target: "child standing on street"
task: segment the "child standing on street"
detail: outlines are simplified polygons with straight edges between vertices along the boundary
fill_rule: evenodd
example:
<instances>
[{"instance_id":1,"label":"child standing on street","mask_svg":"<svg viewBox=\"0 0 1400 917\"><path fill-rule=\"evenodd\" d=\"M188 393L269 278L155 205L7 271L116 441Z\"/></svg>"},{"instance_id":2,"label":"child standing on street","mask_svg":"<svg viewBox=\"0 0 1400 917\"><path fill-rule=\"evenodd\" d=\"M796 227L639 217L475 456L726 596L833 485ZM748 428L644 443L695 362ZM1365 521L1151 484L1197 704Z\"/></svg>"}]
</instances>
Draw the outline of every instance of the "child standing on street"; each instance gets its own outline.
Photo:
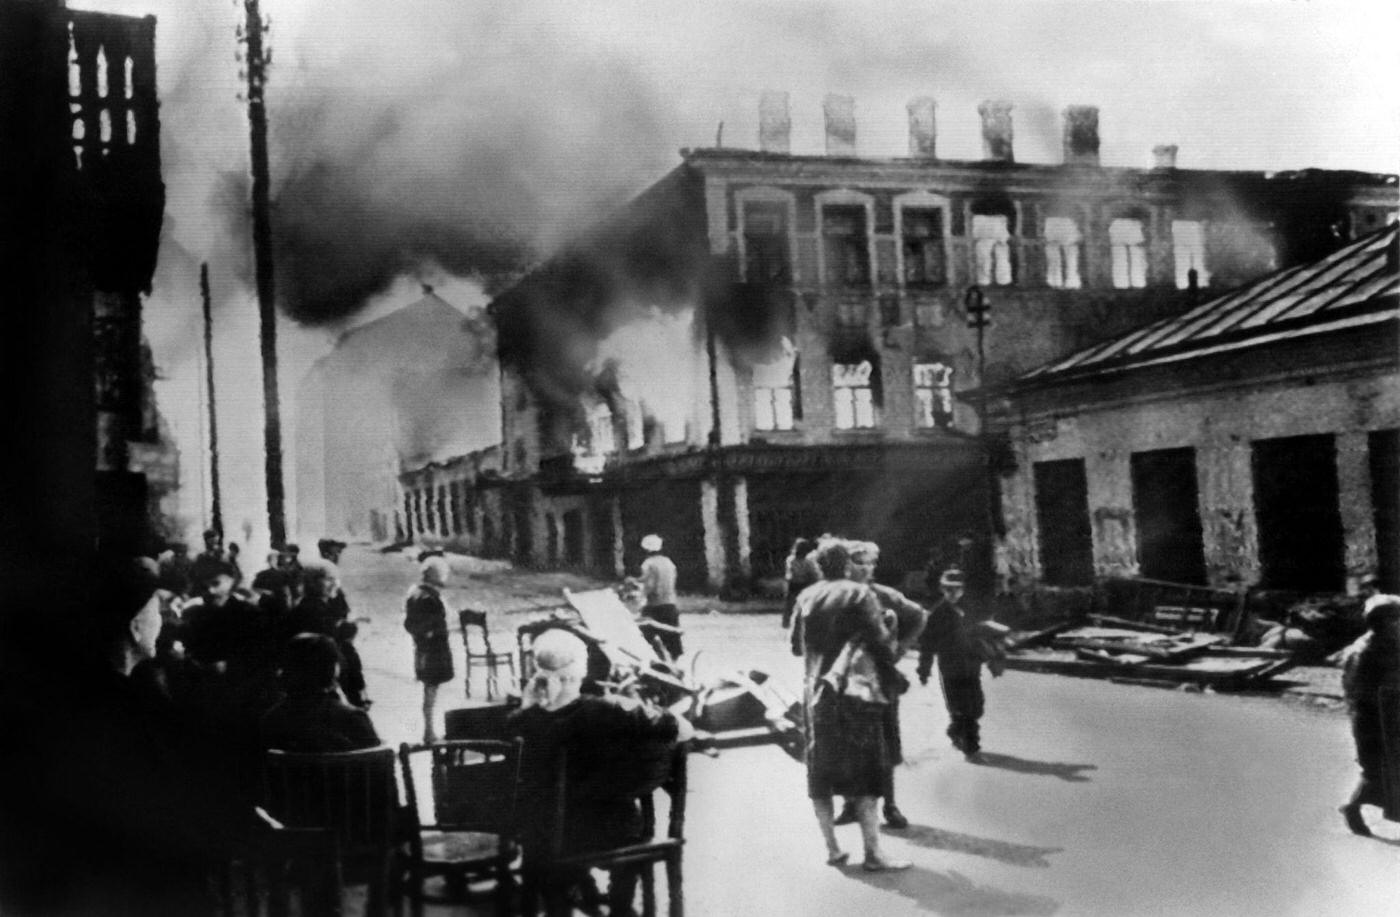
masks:
<instances>
[{"instance_id":1,"label":"child standing on street","mask_svg":"<svg viewBox=\"0 0 1400 917\"><path fill-rule=\"evenodd\" d=\"M938 661L939 678L950 720L947 733L953 744L971 763L981 763L980 720L984 711L985 701L980 679L984 653L973 623L969 621L961 603L964 591L963 574L956 568L950 568L938 579L943 598L931 610L928 622L920 638L920 651L917 671L921 684L927 685L935 655ZM994 669L994 675L1000 675L999 667Z\"/></svg>"}]
</instances>

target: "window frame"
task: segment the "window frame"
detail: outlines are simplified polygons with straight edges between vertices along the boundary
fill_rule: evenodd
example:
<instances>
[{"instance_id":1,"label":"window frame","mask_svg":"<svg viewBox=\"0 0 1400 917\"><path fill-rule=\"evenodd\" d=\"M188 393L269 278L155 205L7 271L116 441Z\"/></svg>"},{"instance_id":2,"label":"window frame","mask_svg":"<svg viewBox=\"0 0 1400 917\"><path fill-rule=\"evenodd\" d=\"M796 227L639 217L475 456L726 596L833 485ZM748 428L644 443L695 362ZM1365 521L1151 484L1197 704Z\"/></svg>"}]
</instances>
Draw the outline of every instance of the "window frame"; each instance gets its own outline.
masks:
<instances>
[{"instance_id":1,"label":"window frame","mask_svg":"<svg viewBox=\"0 0 1400 917\"><path fill-rule=\"evenodd\" d=\"M879 367L869 359L856 363L831 363L831 375L833 402L833 429L841 431L857 431L877 429L880 424L880 412L875 400L874 373L879 372ZM854 367L858 369L861 365L869 365L869 373L865 385L840 385L837 375L842 367ZM851 419L851 425L842 425L842 392L850 392L849 412ZM868 423L861 423L862 407L868 410ZM862 392L866 394L864 400L858 395Z\"/></svg>"},{"instance_id":2,"label":"window frame","mask_svg":"<svg viewBox=\"0 0 1400 917\"><path fill-rule=\"evenodd\" d=\"M946 287L952 281L950 268L952 257L951 237L952 213L951 201L945 196L922 190L918 190L895 196L893 201L897 283L901 286L918 289ZM907 275L908 269L906 255L905 210L930 210L939 212L942 232L940 237L942 260L942 280L908 282Z\"/></svg>"},{"instance_id":3,"label":"window frame","mask_svg":"<svg viewBox=\"0 0 1400 917\"><path fill-rule=\"evenodd\" d=\"M1131 211L1110 213L1104 227L1104 231L1109 253L1108 275L1111 287L1118 290L1146 289L1151 283L1150 255L1151 251L1150 219L1147 215ZM1140 243L1126 244L1114 243L1113 228L1116 224L1129 222L1138 224L1142 238ZM1126 274L1126 282L1120 284L1118 274L1118 253L1120 249L1124 252L1124 263ZM1141 283L1133 282L1137 279L1134 269L1134 252L1140 252Z\"/></svg>"},{"instance_id":4,"label":"window frame","mask_svg":"<svg viewBox=\"0 0 1400 917\"><path fill-rule=\"evenodd\" d=\"M787 245L787 284L797 283L799 279L799 266L796 239L796 220L797 212L795 195L791 192L769 186L757 186L737 190L734 196L736 215L735 245L741 276L745 282L759 282L748 277L748 265L746 208L749 203L781 205L785 210Z\"/></svg>"},{"instance_id":5,"label":"window frame","mask_svg":"<svg viewBox=\"0 0 1400 917\"><path fill-rule=\"evenodd\" d=\"M842 188L819 192L814 198L816 213L817 265L818 281L821 286L842 289L873 289L876 282L876 252L874 226L874 199L870 194ZM827 253L828 243L826 208L857 208L864 209L865 280L858 283L829 283L829 269Z\"/></svg>"},{"instance_id":6,"label":"window frame","mask_svg":"<svg viewBox=\"0 0 1400 917\"><path fill-rule=\"evenodd\" d=\"M1045 264L1045 283L1050 289L1065 290L1080 290L1085 288L1085 272L1086 228L1087 222L1081 214L1057 211L1044 213L1040 225L1043 260ZM1065 268L1070 262L1065 256L1069 244L1052 240L1048 230L1051 220L1065 220L1073 225L1078 234L1078 238L1072 245L1074 256L1073 262L1074 284L1068 283L1068 273ZM1059 251L1060 283L1055 283L1051 275L1051 249Z\"/></svg>"},{"instance_id":7,"label":"window frame","mask_svg":"<svg viewBox=\"0 0 1400 917\"><path fill-rule=\"evenodd\" d=\"M1189 272L1194 267L1197 271L1197 289L1209 288L1211 275L1208 264L1209 246L1209 221L1202 219L1174 218L1169 221L1169 230L1172 241L1174 279L1177 290L1190 289ZM1189 224L1199 228L1198 248L1186 248L1178 243L1177 228L1178 224ZM1194 257L1183 269L1181 257L1183 250L1199 255L1199 266Z\"/></svg>"},{"instance_id":8,"label":"window frame","mask_svg":"<svg viewBox=\"0 0 1400 917\"><path fill-rule=\"evenodd\" d=\"M915 428L921 430L948 429L952 427L955 416L955 407L953 401L953 379L956 374L955 367L941 360L917 360L911 364L911 378L914 394ZM920 369L926 367L931 368L942 367L943 371L943 381L927 385L920 385ZM941 414L933 408L940 401L939 392L946 392L947 411ZM925 413L923 400L920 396L921 392L929 392L928 423L924 422ZM940 416L947 418L944 422L939 422Z\"/></svg>"}]
</instances>

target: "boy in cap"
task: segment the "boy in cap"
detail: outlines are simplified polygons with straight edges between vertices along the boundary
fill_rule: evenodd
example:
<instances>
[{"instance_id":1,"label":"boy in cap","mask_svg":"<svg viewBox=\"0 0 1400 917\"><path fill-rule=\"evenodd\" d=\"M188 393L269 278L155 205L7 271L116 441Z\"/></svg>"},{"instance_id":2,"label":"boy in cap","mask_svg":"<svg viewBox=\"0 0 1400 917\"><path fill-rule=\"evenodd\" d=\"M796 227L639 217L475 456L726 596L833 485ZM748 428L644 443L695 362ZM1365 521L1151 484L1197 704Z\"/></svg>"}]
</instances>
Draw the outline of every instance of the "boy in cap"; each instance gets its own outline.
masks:
<instances>
[{"instance_id":1,"label":"boy in cap","mask_svg":"<svg viewBox=\"0 0 1400 917\"><path fill-rule=\"evenodd\" d=\"M985 701L981 683L982 657L972 633L972 627L961 604L965 585L962 571L950 567L938 580L942 598L931 610L928 622L920 638L920 652L917 673L921 684L927 685L935 655L938 660L940 682L950 719L947 734L955 747L972 763L981 763L979 721L984 711Z\"/></svg>"}]
</instances>

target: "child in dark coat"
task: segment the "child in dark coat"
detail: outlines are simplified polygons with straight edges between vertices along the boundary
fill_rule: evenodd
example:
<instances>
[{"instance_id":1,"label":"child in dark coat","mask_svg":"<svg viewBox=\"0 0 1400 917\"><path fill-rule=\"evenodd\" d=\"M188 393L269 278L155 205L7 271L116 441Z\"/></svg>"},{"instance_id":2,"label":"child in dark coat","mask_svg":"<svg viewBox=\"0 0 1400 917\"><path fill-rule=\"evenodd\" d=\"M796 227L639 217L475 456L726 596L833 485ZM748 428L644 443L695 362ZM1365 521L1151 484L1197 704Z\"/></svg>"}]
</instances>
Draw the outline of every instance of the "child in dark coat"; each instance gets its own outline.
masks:
<instances>
[{"instance_id":1,"label":"child in dark coat","mask_svg":"<svg viewBox=\"0 0 1400 917\"><path fill-rule=\"evenodd\" d=\"M917 671L921 684L927 685L934 660L937 656L940 682L950 719L947 734L955 748L963 752L967 760L976 763L981 761L980 722L986 704L981 682L981 671L984 660L995 657L995 637L981 637L978 632L979 625L970 622L961 604L965 584L961 571L951 567L938 580L944 598L931 609L928 622L920 638L920 650ZM1001 667L995 664L992 674L1001 675Z\"/></svg>"}]
</instances>

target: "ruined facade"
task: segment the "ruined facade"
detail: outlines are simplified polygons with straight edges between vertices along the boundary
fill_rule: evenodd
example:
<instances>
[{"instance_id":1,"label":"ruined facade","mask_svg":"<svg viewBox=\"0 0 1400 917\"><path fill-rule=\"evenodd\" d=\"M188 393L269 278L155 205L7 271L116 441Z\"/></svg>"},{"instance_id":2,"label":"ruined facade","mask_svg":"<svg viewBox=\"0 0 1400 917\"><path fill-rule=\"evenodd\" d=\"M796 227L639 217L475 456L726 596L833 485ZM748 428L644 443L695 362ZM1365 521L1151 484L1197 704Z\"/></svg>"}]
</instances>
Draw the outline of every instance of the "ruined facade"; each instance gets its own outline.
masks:
<instances>
[{"instance_id":1,"label":"ruined facade","mask_svg":"<svg viewBox=\"0 0 1400 917\"><path fill-rule=\"evenodd\" d=\"M1004 491L1009 561L1016 576L1064 585L1088 583L1095 576L1141 576L1179 582L1311 592L1354 592L1360 579L1377 574L1388 591L1400 585L1400 276L1395 224L1308 265L1278 272L1189 311L1041 367L1010 384L998 400L997 417L1009 432L1017 463Z\"/></svg>"},{"instance_id":2,"label":"ruined facade","mask_svg":"<svg viewBox=\"0 0 1400 917\"><path fill-rule=\"evenodd\" d=\"M338 339L332 351L315 363L296 392L296 462L297 528L306 539L327 536L358 540L387 541L394 537L400 500L399 475L402 468L422 466L497 440L500 426L492 405L496 396L489 337L461 312L427 288L422 298L384 317L349 330Z\"/></svg>"},{"instance_id":3,"label":"ruined facade","mask_svg":"<svg viewBox=\"0 0 1400 917\"><path fill-rule=\"evenodd\" d=\"M0 192L0 249L7 300L3 388L17 435L21 490L5 496L7 536L26 540L57 556L100 542L127 550L152 551L178 478L178 460L153 403L151 370L141 334L142 295L150 289L164 207L155 70L155 20L68 10L62 3L32 1L0 3Z\"/></svg>"},{"instance_id":4,"label":"ruined facade","mask_svg":"<svg viewBox=\"0 0 1400 917\"><path fill-rule=\"evenodd\" d=\"M938 159L933 100L916 98L909 106L910 156L896 159L860 159L851 100L833 96L826 105L828 156L791 155L786 95L768 92L761 101L760 150L718 148L683 151L683 163L621 210L578 238L492 303L502 362L502 477L516 515L511 556L543 565L562 562L566 530L583 533L578 555L606 574L635 567L640 535L658 531L681 568L682 588L726 588L776 576L793 537L833 531L880 541L887 574L920 568L931 550L989 528L987 481L977 411L958 395L981 384L976 334L967 325L975 285L993 315L985 341L985 382L994 383L1157 318L1179 314L1213 293L1327 252L1389 218L1398 200L1395 176L1313 171L1273 174L1176 169L1174 147L1158 147L1154 169L1103 167L1098 161L1097 110L1083 105L1066 110L1064 163L1052 165L1015 162L1010 104L981 105L985 158L975 162Z\"/></svg>"}]
</instances>

